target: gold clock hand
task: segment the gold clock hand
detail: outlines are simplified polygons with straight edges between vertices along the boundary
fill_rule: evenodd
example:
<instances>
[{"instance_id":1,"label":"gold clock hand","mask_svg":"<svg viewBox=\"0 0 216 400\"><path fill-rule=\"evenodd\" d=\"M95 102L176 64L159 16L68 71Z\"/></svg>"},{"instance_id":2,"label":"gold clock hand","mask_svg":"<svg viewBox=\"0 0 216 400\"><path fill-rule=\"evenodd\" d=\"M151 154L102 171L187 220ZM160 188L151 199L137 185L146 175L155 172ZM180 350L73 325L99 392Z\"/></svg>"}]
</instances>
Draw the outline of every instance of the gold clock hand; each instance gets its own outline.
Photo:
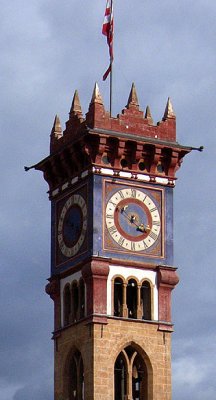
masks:
<instances>
[{"instance_id":1,"label":"gold clock hand","mask_svg":"<svg viewBox=\"0 0 216 400\"><path fill-rule=\"evenodd\" d=\"M147 233L150 232L150 228L149 225L147 225L143 224L143 223L139 225L135 222L136 218L134 215L129 216L127 212L125 211L128 207L129 206L125 206L120 209L120 211L121 213L126 216L129 221L136 226L137 230L141 231L139 232L143 232ZM119 210L118 206L117 209Z\"/></svg>"},{"instance_id":2,"label":"gold clock hand","mask_svg":"<svg viewBox=\"0 0 216 400\"><path fill-rule=\"evenodd\" d=\"M150 229L149 225L144 226L146 225L142 224L140 224L137 229L142 232L149 233L151 229Z\"/></svg>"},{"instance_id":3,"label":"gold clock hand","mask_svg":"<svg viewBox=\"0 0 216 400\"><path fill-rule=\"evenodd\" d=\"M122 214L132 223L134 223L135 218L132 214L132 216L129 216L127 212L124 210L128 208L128 206L124 206L126 207L122 207L120 210L121 214ZM118 206L117 209L119 210Z\"/></svg>"}]
</instances>

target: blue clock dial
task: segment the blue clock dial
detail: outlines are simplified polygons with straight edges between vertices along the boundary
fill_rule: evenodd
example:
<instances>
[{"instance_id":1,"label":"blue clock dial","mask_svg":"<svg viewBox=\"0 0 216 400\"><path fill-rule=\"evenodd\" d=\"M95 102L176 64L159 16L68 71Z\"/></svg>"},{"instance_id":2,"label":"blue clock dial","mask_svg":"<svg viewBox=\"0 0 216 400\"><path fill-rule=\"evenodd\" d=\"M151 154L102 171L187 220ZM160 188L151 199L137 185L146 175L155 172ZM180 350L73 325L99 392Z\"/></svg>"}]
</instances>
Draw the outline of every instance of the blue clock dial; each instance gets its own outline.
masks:
<instances>
[{"instance_id":1,"label":"blue clock dial","mask_svg":"<svg viewBox=\"0 0 216 400\"><path fill-rule=\"evenodd\" d=\"M68 198L63 207L60 214L58 225L58 243L61 251L64 256L70 258L77 254L79 250L82 246L86 235L87 227L87 206L85 201L83 197L79 194L73 194Z\"/></svg>"},{"instance_id":2,"label":"blue clock dial","mask_svg":"<svg viewBox=\"0 0 216 400\"><path fill-rule=\"evenodd\" d=\"M131 236L134 240L134 238L138 238L142 236L145 228L146 227L148 226L148 219L147 215L143 209L143 208L140 203L136 203L129 201L127 201L123 203L125 204L120 204L117 211L118 215L118 223L119 227L125 234Z\"/></svg>"},{"instance_id":3,"label":"blue clock dial","mask_svg":"<svg viewBox=\"0 0 216 400\"><path fill-rule=\"evenodd\" d=\"M64 219L63 230L63 235L65 243L70 247L74 246L81 234L82 229L83 219L82 211L80 207L76 205L74 205L70 207L70 208L67 212Z\"/></svg>"}]
</instances>

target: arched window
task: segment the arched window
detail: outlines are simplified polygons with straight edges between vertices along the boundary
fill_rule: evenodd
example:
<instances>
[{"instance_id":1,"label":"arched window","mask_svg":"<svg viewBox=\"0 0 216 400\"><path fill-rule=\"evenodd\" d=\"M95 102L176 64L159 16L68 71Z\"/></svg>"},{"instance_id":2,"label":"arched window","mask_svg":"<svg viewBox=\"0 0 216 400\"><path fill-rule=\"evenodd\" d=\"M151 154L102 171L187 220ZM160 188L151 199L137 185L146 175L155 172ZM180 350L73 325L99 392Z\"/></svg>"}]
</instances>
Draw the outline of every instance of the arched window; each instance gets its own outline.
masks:
<instances>
[{"instance_id":1,"label":"arched window","mask_svg":"<svg viewBox=\"0 0 216 400\"><path fill-rule=\"evenodd\" d=\"M135 279L131 279L128 281L127 290L127 302L128 314L128 318L137 318L137 283Z\"/></svg>"},{"instance_id":2,"label":"arched window","mask_svg":"<svg viewBox=\"0 0 216 400\"><path fill-rule=\"evenodd\" d=\"M123 282L121 278L115 278L114 283L114 316L121 317L123 316Z\"/></svg>"},{"instance_id":3,"label":"arched window","mask_svg":"<svg viewBox=\"0 0 216 400\"><path fill-rule=\"evenodd\" d=\"M116 360L114 368L115 388L115 400L124 400L127 392L127 377L126 370L127 372L125 360L123 353L120 353Z\"/></svg>"},{"instance_id":4,"label":"arched window","mask_svg":"<svg viewBox=\"0 0 216 400\"><path fill-rule=\"evenodd\" d=\"M79 392L80 400L84 400L84 369L82 357L80 355L79 366Z\"/></svg>"},{"instance_id":5,"label":"arched window","mask_svg":"<svg viewBox=\"0 0 216 400\"><path fill-rule=\"evenodd\" d=\"M143 360L140 356L141 355L137 354L134 360L132 368L132 396L133 400L136 400L147 399L147 372L145 364Z\"/></svg>"},{"instance_id":6,"label":"arched window","mask_svg":"<svg viewBox=\"0 0 216 400\"><path fill-rule=\"evenodd\" d=\"M79 317L82 318L85 316L85 285L83 279L81 278L79 282L79 309L80 307L79 314L80 314Z\"/></svg>"},{"instance_id":7,"label":"arched window","mask_svg":"<svg viewBox=\"0 0 216 400\"><path fill-rule=\"evenodd\" d=\"M79 301L79 294L77 282L73 282L72 287L72 322L76 322L78 319Z\"/></svg>"},{"instance_id":8,"label":"arched window","mask_svg":"<svg viewBox=\"0 0 216 400\"><path fill-rule=\"evenodd\" d=\"M78 381L77 376L77 361L75 355L72 359L71 363L70 372L71 381L70 384L70 400L74 400L77 399L77 385Z\"/></svg>"},{"instance_id":9,"label":"arched window","mask_svg":"<svg viewBox=\"0 0 216 400\"><path fill-rule=\"evenodd\" d=\"M149 282L148 281L144 281L142 284L141 290L141 294L142 312L142 318L146 320L151 320L151 313L152 315L151 308L151 286Z\"/></svg>"},{"instance_id":10,"label":"arched window","mask_svg":"<svg viewBox=\"0 0 216 400\"><path fill-rule=\"evenodd\" d=\"M114 400L124 400L129 398L135 400L148 400L149 393L148 388L148 376L147 367L145 362L143 358L136 349L133 348L133 346L127 346L118 356L116 360L114 368L115 384L115 391Z\"/></svg>"},{"instance_id":11,"label":"arched window","mask_svg":"<svg viewBox=\"0 0 216 400\"><path fill-rule=\"evenodd\" d=\"M71 360L69 373L70 377L69 382L69 400L84 400L84 371L83 362L80 351L76 351L73 356Z\"/></svg>"},{"instance_id":12,"label":"arched window","mask_svg":"<svg viewBox=\"0 0 216 400\"><path fill-rule=\"evenodd\" d=\"M71 297L70 286L68 285L66 285L64 289L63 300L63 305L64 321L64 325L68 325L70 321L71 309Z\"/></svg>"}]
</instances>

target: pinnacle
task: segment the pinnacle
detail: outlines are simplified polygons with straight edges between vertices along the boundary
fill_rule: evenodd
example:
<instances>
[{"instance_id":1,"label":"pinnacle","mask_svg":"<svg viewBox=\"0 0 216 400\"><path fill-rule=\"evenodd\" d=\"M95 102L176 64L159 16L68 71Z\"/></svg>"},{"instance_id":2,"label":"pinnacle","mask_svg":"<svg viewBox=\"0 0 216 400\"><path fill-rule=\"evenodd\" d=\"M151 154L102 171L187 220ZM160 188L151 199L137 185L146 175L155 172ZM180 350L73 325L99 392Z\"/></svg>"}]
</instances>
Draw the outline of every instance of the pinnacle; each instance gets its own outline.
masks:
<instances>
[{"instance_id":1,"label":"pinnacle","mask_svg":"<svg viewBox=\"0 0 216 400\"><path fill-rule=\"evenodd\" d=\"M131 104L132 105L136 107L139 108L138 98L137 95L135 85L133 82L132 85L130 93L127 104L126 108L129 108Z\"/></svg>"},{"instance_id":2,"label":"pinnacle","mask_svg":"<svg viewBox=\"0 0 216 400\"><path fill-rule=\"evenodd\" d=\"M56 115L54 121L53 127L51 133L51 135L58 139L59 138L62 136L62 132L61 123L59 118L58 115Z\"/></svg>"},{"instance_id":3,"label":"pinnacle","mask_svg":"<svg viewBox=\"0 0 216 400\"><path fill-rule=\"evenodd\" d=\"M91 102L90 104L94 103L98 103L103 105L103 100L101 95L99 89L98 83L96 81L94 88L92 96Z\"/></svg>"},{"instance_id":4,"label":"pinnacle","mask_svg":"<svg viewBox=\"0 0 216 400\"><path fill-rule=\"evenodd\" d=\"M151 113L150 108L149 106L146 107L145 118L148 119L149 123L152 123L153 125L153 121Z\"/></svg>"},{"instance_id":5,"label":"pinnacle","mask_svg":"<svg viewBox=\"0 0 216 400\"><path fill-rule=\"evenodd\" d=\"M79 98L78 92L76 89L75 91L71 107L69 115L73 114L82 114L82 111Z\"/></svg>"},{"instance_id":6,"label":"pinnacle","mask_svg":"<svg viewBox=\"0 0 216 400\"><path fill-rule=\"evenodd\" d=\"M171 102L170 98L168 98L165 110L163 119L171 118L175 118L176 116Z\"/></svg>"}]
</instances>

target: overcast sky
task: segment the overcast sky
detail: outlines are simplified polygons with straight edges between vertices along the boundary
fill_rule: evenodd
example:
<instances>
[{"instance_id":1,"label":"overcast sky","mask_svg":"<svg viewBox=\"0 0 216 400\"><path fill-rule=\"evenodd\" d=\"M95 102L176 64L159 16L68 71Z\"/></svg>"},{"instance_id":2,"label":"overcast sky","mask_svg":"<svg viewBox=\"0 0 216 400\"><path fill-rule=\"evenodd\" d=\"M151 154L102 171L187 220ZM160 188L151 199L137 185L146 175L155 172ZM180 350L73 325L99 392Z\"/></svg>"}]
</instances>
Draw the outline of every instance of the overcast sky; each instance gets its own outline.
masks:
<instances>
[{"instance_id":1,"label":"overcast sky","mask_svg":"<svg viewBox=\"0 0 216 400\"><path fill-rule=\"evenodd\" d=\"M108 50L101 29L106 0L11 0L1 0L0 46L1 50L0 66L1 198L0 210L1 274L0 307L1 322L0 337L0 400L53 400L53 344L50 339L53 326L53 304L43 290L50 273L50 206L46 192L48 187L40 172L32 171L25 173L22 166L34 164L49 154L49 136L55 114L59 114L63 126L67 119L74 91L78 89L84 113L87 111L95 81L99 83L100 90L108 110L108 82L102 83L102 76L108 65ZM212 400L216 397L215 363L216 345L215 311L216 307L215 284L216 254L215 177L216 135L215 123L216 107L216 74L216 0L115 0L114 115L126 105L132 81L135 81L141 109L149 105L155 122L162 118L168 96L170 96L177 116L178 141L183 145L205 146L204 153L194 152L186 157L179 172L175 195L175 261L181 281L173 293L173 319L175 326L173 337L173 400Z\"/></svg>"}]
</instances>

